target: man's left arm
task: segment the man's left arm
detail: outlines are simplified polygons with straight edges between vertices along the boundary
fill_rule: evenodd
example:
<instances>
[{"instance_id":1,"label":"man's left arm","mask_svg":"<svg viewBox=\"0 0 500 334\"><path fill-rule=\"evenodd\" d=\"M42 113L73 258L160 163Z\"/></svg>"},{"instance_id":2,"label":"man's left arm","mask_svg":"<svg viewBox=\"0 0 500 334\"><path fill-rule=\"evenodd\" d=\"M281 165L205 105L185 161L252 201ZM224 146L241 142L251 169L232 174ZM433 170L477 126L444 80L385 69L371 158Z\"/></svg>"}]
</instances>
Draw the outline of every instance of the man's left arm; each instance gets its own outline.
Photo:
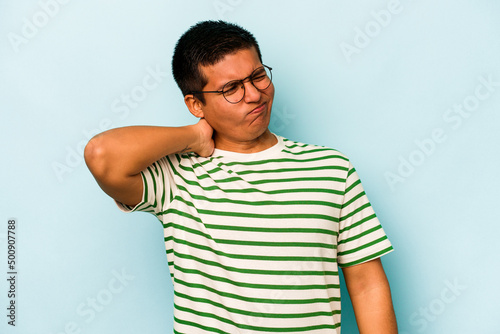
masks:
<instances>
[{"instance_id":1,"label":"man's left arm","mask_svg":"<svg viewBox=\"0 0 500 334\"><path fill-rule=\"evenodd\" d=\"M389 284L382 265L380 258L378 258L367 262L343 268L342 269L355 314L356 320L360 334L398 334L397 325L391 295Z\"/></svg>"}]
</instances>

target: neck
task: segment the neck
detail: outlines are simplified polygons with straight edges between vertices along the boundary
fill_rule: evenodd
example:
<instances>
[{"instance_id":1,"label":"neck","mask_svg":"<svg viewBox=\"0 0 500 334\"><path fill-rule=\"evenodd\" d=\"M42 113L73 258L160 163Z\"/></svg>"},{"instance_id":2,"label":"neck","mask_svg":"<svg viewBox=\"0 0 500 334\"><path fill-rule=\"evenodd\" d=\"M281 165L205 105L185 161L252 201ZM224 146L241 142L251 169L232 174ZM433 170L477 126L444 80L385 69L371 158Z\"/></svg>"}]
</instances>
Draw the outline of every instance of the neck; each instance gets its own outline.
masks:
<instances>
[{"instance_id":1,"label":"neck","mask_svg":"<svg viewBox=\"0 0 500 334\"><path fill-rule=\"evenodd\" d=\"M259 137L247 140L243 139L233 139L226 136L222 136L217 133L214 134L214 138L215 148L226 151L241 153L254 153L262 151L267 149L271 147L277 143L277 137L271 133L269 129L265 129L267 130L262 134Z\"/></svg>"}]
</instances>

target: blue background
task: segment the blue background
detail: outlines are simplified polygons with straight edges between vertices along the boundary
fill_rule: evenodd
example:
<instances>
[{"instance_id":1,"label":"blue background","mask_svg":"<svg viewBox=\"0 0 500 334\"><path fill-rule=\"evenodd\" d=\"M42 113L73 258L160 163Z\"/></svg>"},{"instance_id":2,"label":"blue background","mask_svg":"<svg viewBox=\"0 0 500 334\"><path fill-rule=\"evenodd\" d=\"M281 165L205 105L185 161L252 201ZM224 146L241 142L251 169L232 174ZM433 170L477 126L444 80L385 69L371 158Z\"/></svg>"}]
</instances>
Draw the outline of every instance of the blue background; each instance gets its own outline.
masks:
<instances>
[{"instance_id":1,"label":"blue background","mask_svg":"<svg viewBox=\"0 0 500 334\"><path fill-rule=\"evenodd\" d=\"M0 269L0 332L29 334L92 333L170 333L172 324L172 292L160 223L150 214L122 214L97 185L83 162L81 151L91 135L111 127L134 125L182 125L194 123L170 74L171 55L177 38L198 20L223 19L240 24L256 35L266 64L272 66L276 91L271 130L293 140L333 147L348 155L359 172L369 197L396 251L382 259L391 285L400 333L498 333L498 279L500 261L498 203L500 196L500 115L500 3L496 1L429 1L265 1L261 0L119 1L24 0L0 2L0 80L1 134ZM16 327L7 326L7 219L17 218L18 285ZM343 286L343 333L358 333L347 294ZM92 317L89 304L95 298L102 303Z\"/></svg>"}]
</instances>

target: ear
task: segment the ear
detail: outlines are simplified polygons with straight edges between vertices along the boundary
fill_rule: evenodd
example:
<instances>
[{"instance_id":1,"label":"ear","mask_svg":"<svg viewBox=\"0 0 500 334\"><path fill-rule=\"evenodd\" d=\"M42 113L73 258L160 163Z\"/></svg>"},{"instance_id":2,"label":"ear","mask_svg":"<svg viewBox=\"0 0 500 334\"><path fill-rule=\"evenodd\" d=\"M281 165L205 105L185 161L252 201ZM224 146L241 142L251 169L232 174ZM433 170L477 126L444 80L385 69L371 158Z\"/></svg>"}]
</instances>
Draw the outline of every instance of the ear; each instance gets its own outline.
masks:
<instances>
[{"instance_id":1,"label":"ear","mask_svg":"<svg viewBox=\"0 0 500 334\"><path fill-rule=\"evenodd\" d=\"M204 117L203 106L202 102L198 99L193 96L195 95L189 94L184 97L184 99L185 103L189 110L194 116L198 118L202 118Z\"/></svg>"}]
</instances>

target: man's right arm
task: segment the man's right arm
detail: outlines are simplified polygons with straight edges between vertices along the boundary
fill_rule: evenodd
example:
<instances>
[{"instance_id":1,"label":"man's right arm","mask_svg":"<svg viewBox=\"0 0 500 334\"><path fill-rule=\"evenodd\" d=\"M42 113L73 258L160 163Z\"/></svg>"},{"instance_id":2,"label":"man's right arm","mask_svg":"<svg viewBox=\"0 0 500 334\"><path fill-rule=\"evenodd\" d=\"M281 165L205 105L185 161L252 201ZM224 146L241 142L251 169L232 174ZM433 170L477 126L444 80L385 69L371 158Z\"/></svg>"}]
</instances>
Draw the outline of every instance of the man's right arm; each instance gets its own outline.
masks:
<instances>
[{"instance_id":1,"label":"man's right arm","mask_svg":"<svg viewBox=\"0 0 500 334\"><path fill-rule=\"evenodd\" d=\"M119 202L131 206L137 205L142 199L143 187L142 179L140 172L155 162L167 155L175 153L192 151L202 156L208 156L213 153L214 145L212 138L212 127L202 118L197 124L179 127L135 126L112 129L95 136L90 140L85 149L84 155L87 166L104 192Z\"/></svg>"}]
</instances>

